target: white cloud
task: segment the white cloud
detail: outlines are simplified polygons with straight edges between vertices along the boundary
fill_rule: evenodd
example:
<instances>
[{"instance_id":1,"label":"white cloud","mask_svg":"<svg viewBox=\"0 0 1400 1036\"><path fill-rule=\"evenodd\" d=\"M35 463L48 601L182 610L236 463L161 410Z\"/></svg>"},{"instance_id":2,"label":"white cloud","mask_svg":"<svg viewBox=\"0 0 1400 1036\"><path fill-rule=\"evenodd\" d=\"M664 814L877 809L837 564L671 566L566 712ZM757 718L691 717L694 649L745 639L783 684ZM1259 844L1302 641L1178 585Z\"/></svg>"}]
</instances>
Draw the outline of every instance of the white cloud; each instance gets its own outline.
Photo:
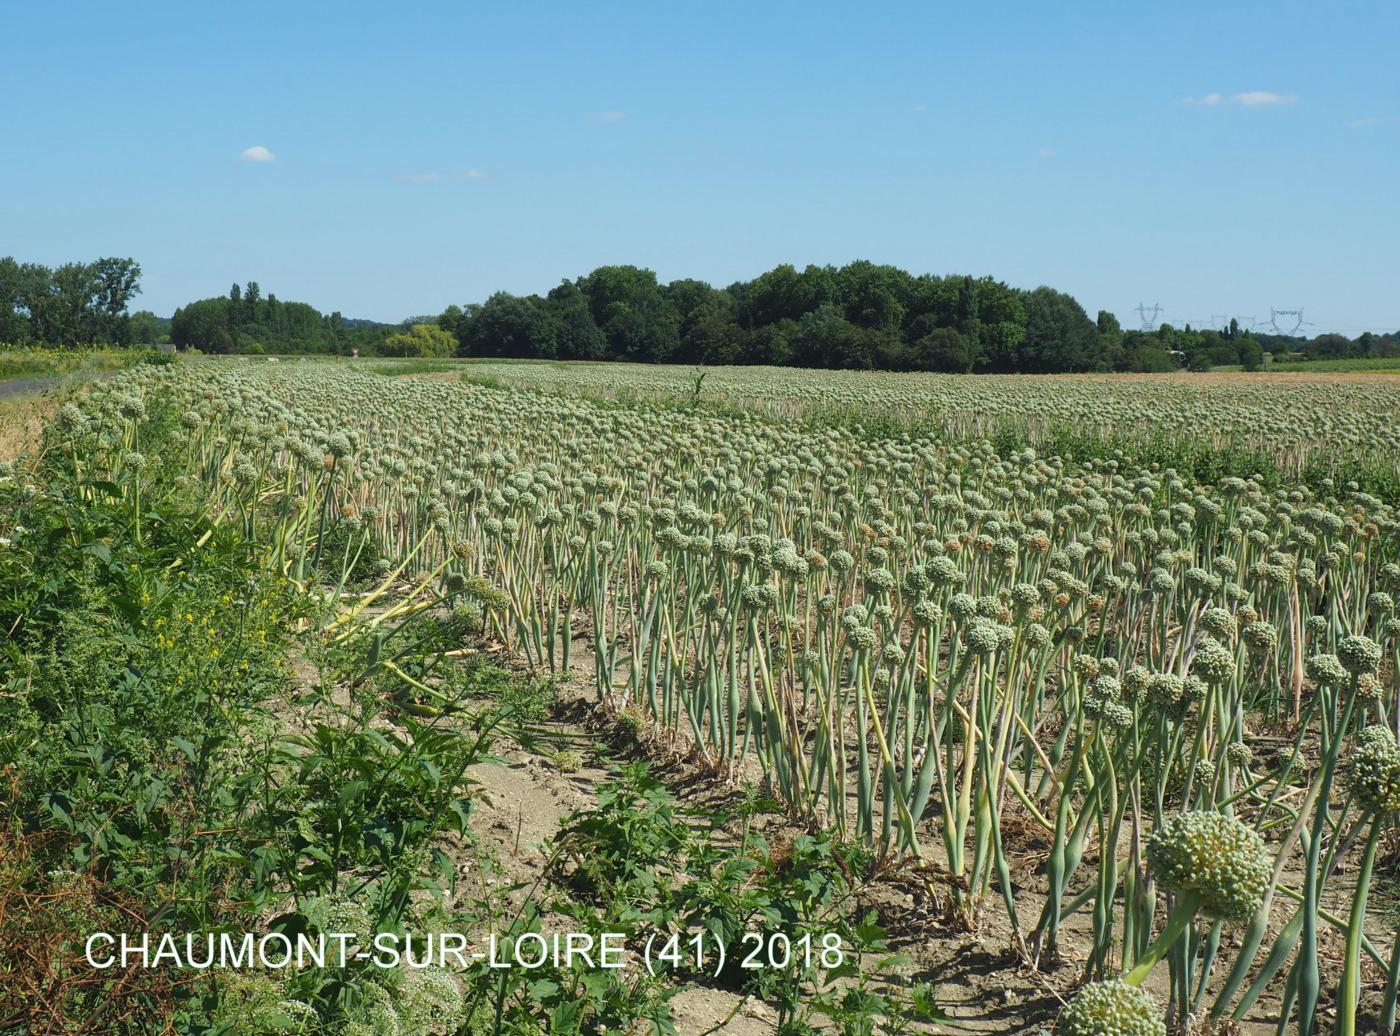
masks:
<instances>
[{"instance_id":1,"label":"white cloud","mask_svg":"<svg viewBox=\"0 0 1400 1036\"><path fill-rule=\"evenodd\" d=\"M1348 128L1355 129L1361 129L1381 124L1387 120L1382 117L1376 116L1368 116L1355 119L1348 123Z\"/></svg>"},{"instance_id":2,"label":"white cloud","mask_svg":"<svg viewBox=\"0 0 1400 1036\"><path fill-rule=\"evenodd\" d=\"M917 113L921 113L927 111L927 104L920 103L913 106L913 111Z\"/></svg>"},{"instance_id":3,"label":"white cloud","mask_svg":"<svg viewBox=\"0 0 1400 1036\"><path fill-rule=\"evenodd\" d=\"M1268 106L1293 103L1297 101L1297 96L1290 94L1281 94L1265 91L1248 91L1233 95L1230 101L1248 107Z\"/></svg>"},{"instance_id":4,"label":"white cloud","mask_svg":"<svg viewBox=\"0 0 1400 1036\"><path fill-rule=\"evenodd\" d=\"M1244 107L1261 107L1283 105L1295 103L1299 98L1295 94L1284 94L1268 91L1245 91L1228 95L1218 92L1213 92L1197 97L1187 97L1182 99L1181 103L1191 106L1204 107L1214 107L1224 105L1236 105Z\"/></svg>"},{"instance_id":5,"label":"white cloud","mask_svg":"<svg viewBox=\"0 0 1400 1036\"><path fill-rule=\"evenodd\" d=\"M607 110L598 113L597 118L603 122L614 123L622 121L626 118L625 112L618 110Z\"/></svg>"},{"instance_id":6,"label":"white cloud","mask_svg":"<svg viewBox=\"0 0 1400 1036\"><path fill-rule=\"evenodd\" d=\"M489 174L482 170L474 168L461 170L443 171L409 172L397 174L396 179L402 182L417 184L426 184L456 181L484 181L490 178Z\"/></svg>"},{"instance_id":7,"label":"white cloud","mask_svg":"<svg viewBox=\"0 0 1400 1036\"><path fill-rule=\"evenodd\" d=\"M1056 157L1057 153L1056 149L1047 147L1039 149L1037 156L1043 159L1051 159Z\"/></svg>"},{"instance_id":8,"label":"white cloud","mask_svg":"<svg viewBox=\"0 0 1400 1036\"><path fill-rule=\"evenodd\" d=\"M275 161L275 155L267 148L260 145L245 148L239 155L239 159L245 162L266 163Z\"/></svg>"}]
</instances>

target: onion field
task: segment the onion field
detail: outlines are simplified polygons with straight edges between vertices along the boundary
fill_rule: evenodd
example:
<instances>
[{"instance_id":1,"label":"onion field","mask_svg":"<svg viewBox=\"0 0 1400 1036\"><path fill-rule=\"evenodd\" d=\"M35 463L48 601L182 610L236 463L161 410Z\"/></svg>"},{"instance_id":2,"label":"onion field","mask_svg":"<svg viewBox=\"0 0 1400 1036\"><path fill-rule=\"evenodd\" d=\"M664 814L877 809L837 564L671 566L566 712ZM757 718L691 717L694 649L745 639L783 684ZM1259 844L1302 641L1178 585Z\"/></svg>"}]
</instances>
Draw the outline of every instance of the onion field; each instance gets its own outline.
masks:
<instances>
[{"instance_id":1,"label":"onion field","mask_svg":"<svg viewBox=\"0 0 1400 1036\"><path fill-rule=\"evenodd\" d=\"M1400 465L1400 386L1373 382L1193 384L1169 378L980 378L728 368L712 371L603 365L471 364L464 377L391 378L341 362L205 363L142 368L115 376L62 410L46 447L83 483L116 485L139 538L157 466L257 547L258 564L332 611L325 632L332 645L425 611L461 615L529 671L584 681L600 715L626 717L712 782L755 782L795 827L861 846L878 865L918 875L919 896L949 929L974 932L994 923L1022 968L1074 976L1057 1024L1063 1035L1239 1031L1394 1032L1400 957L1386 876L1396 873L1400 772L1400 516L1383 483L1350 479L1347 462L1373 473ZM1120 450L1133 439L1246 448L1262 468L1203 480L1198 469ZM153 412L172 414L183 432L150 456L142 432ZM443 703L433 683L402 673L410 706L428 716ZM1051 430L1073 427L1110 445L1061 453Z\"/></svg>"}]
</instances>

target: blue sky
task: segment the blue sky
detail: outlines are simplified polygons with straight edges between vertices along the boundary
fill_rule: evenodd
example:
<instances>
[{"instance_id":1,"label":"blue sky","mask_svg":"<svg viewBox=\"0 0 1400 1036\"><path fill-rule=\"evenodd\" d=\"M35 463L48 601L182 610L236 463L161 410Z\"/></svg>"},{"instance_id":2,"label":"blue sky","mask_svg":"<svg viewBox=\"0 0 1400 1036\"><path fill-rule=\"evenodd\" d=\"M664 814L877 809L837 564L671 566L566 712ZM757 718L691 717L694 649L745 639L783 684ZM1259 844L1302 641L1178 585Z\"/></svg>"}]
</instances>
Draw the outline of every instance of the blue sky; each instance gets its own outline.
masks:
<instances>
[{"instance_id":1,"label":"blue sky","mask_svg":"<svg viewBox=\"0 0 1400 1036\"><path fill-rule=\"evenodd\" d=\"M839 263L863 257L923 272L990 274L1024 288L1047 283L1134 324L1138 301L1159 302L1174 323L1300 306L1320 328L1400 329L1400 6L1392 1L1315 3L818 3L241 3L0 3L0 254L48 262L131 254L144 268L142 305L167 316L178 304L253 278L275 294L354 316L393 320L483 298L493 290L538 291L606 262L651 266L664 281L692 275L722 285L782 263Z\"/></svg>"}]
</instances>

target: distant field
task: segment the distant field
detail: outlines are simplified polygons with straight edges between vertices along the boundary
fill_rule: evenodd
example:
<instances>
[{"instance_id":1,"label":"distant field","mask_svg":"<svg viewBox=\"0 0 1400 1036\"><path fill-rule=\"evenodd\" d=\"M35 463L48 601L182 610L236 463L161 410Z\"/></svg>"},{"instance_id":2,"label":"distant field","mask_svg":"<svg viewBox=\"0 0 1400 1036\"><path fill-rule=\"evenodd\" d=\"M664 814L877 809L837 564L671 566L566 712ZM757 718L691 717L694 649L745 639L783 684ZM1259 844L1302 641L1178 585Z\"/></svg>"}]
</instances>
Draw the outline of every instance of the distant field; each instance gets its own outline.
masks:
<instances>
[{"instance_id":1,"label":"distant field","mask_svg":"<svg viewBox=\"0 0 1400 1036\"><path fill-rule=\"evenodd\" d=\"M697 367L624 364L476 364L462 376L470 381L619 400L707 406L748 412L770 419L802 418L817 424L840 424L883 433L920 432L958 441L982 438L1024 442L1077 453L1130 449L1135 457L1181 466L1188 446L1238 454L1237 462L1247 466L1255 456L1294 474L1316 465L1378 462L1392 468L1400 449L1400 433L1390 416L1400 411L1400 381L1363 372L1322 377L1270 373L1184 373L1141 375L960 375L751 367Z\"/></svg>"},{"instance_id":2,"label":"distant field","mask_svg":"<svg viewBox=\"0 0 1400 1036\"><path fill-rule=\"evenodd\" d=\"M133 350L68 350L20 348L12 349L0 348L0 381L23 378L56 377L80 372L120 370L143 353Z\"/></svg>"},{"instance_id":3,"label":"distant field","mask_svg":"<svg viewBox=\"0 0 1400 1036\"><path fill-rule=\"evenodd\" d=\"M1281 372L1345 373L1350 372L1393 372L1400 373L1400 357L1383 358L1323 360L1271 364L1268 371Z\"/></svg>"},{"instance_id":4,"label":"distant field","mask_svg":"<svg viewBox=\"0 0 1400 1036\"><path fill-rule=\"evenodd\" d=\"M374 362L366 368L369 372L387 376L401 376L430 374L448 372L459 369L460 361L445 359L403 359L391 358Z\"/></svg>"}]
</instances>

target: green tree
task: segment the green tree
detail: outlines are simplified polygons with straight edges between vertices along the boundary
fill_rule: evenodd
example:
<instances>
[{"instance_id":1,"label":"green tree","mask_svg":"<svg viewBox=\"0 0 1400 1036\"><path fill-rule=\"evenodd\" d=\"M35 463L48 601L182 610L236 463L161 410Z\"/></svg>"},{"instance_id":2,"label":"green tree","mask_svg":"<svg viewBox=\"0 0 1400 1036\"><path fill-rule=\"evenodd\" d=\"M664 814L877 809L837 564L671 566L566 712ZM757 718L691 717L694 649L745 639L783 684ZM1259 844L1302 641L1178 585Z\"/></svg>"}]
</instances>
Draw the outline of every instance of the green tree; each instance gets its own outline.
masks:
<instances>
[{"instance_id":1,"label":"green tree","mask_svg":"<svg viewBox=\"0 0 1400 1036\"><path fill-rule=\"evenodd\" d=\"M93 294L92 300L94 340L110 344L125 345L131 342L130 324L127 309L130 302L140 291L141 268L133 258L109 258L97 259L89 268L90 288Z\"/></svg>"},{"instance_id":2,"label":"green tree","mask_svg":"<svg viewBox=\"0 0 1400 1036\"><path fill-rule=\"evenodd\" d=\"M97 342L97 322L94 302L95 288L91 264L72 261L52 269L47 298L40 312L40 323L36 330L36 339L53 345L88 345Z\"/></svg>"},{"instance_id":3,"label":"green tree","mask_svg":"<svg viewBox=\"0 0 1400 1036\"><path fill-rule=\"evenodd\" d=\"M1098 329L1079 304L1070 296L1047 287L1038 287L1026 297L1026 328L1020 351L1020 369L1029 372L1081 371L1095 369L1098 360L1097 351Z\"/></svg>"},{"instance_id":4,"label":"green tree","mask_svg":"<svg viewBox=\"0 0 1400 1036\"><path fill-rule=\"evenodd\" d=\"M469 314L456 304L450 304L437 319L438 326L452 335L460 343L466 322L470 319Z\"/></svg>"},{"instance_id":5,"label":"green tree","mask_svg":"<svg viewBox=\"0 0 1400 1036\"><path fill-rule=\"evenodd\" d=\"M974 281L970 276L964 276L960 281L956 314L956 327L961 334L975 343L980 337L980 321L978 301Z\"/></svg>"},{"instance_id":6,"label":"green tree","mask_svg":"<svg viewBox=\"0 0 1400 1036\"><path fill-rule=\"evenodd\" d=\"M757 327L740 335L738 362L744 364L779 366L796 364L794 343L799 325L794 320L783 320L778 322Z\"/></svg>"},{"instance_id":7,"label":"green tree","mask_svg":"<svg viewBox=\"0 0 1400 1036\"><path fill-rule=\"evenodd\" d=\"M1020 351L1025 334L1027 319L1025 293L991 277L982 277L975 281L977 311L980 325L978 370L1016 371L1022 369Z\"/></svg>"},{"instance_id":8,"label":"green tree","mask_svg":"<svg viewBox=\"0 0 1400 1036\"><path fill-rule=\"evenodd\" d=\"M919 339L914 345L913 350L919 369L952 373L966 373L972 371L980 355L975 343L953 327L940 327L932 330Z\"/></svg>"},{"instance_id":9,"label":"green tree","mask_svg":"<svg viewBox=\"0 0 1400 1036\"><path fill-rule=\"evenodd\" d=\"M452 334L435 324L417 323L406 331L388 335L378 349L382 355L400 357L429 357L440 358L453 356L457 348L457 340Z\"/></svg>"},{"instance_id":10,"label":"green tree","mask_svg":"<svg viewBox=\"0 0 1400 1036\"><path fill-rule=\"evenodd\" d=\"M557 342L556 327L542 300L537 296L522 297L499 291L489 298L465 325L465 336L462 341L466 355L477 356L519 358L553 358L556 354Z\"/></svg>"},{"instance_id":11,"label":"green tree","mask_svg":"<svg viewBox=\"0 0 1400 1036\"><path fill-rule=\"evenodd\" d=\"M1097 332L1097 351L1102 359L1100 369L1120 371L1127 369L1122 329L1115 315L1105 310L1100 310L1095 321Z\"/></svg>"},{"instance_id":12,"label":"green tree","mask_svg":"<svg viewBox=\"0 0 1400 1036\"><path fill-rule=\"evenodd\" d=\"M822 304L836 300L838 292L833 268L810 265L800 272L790 264L782 264L744 284L736 285L729 292L735 296L738 306L736 315L742 327L751 329L786 321L796 321Z\"/></svg>"},{"instance_id":13,"label":"green tree","mask_svg":"<svg viewBox=\"0 0 1400 1036\"><path fill-rule=\"evenodd\" d=\"M847 320L841 308L830 302L821 305L798 321L796 332L792 340L793 360L797 365L829 368L870 369L873 365L873 340L859 327Z\"/></svg>"},{"instance_id":14,"label":"green tree","mask_svg":"<svg viewBox=\"0 0 1400 1036\"><path fill-rule=\"evenodd\" d=\"M1258 371L1263 365L1263 359L1264 353L1262 347L1258 341L1250 336L1235 339L1241 364L1246 371Z\"/></svg>"},{"instance_id":15,"label":"green tree","mask_svg":"<svg viewBox=\"0 0 1400 1036\"><path fill-rule=\"evenodd\" d=\"M606 336L611 354L618 358L641 362L665 362L675 353L680 341L679 315L661 290L653 271L631 266L604 266L596 269L580 281L579 286L589 300L589 307L595 322Z\"/></svg>"},{"instance_id":16,"label":"green tree","mask_svg":"<svg viewBox=\"0 0 1400 1036\"><path fill-rule=\"evenodd\" d=\"M231 352L234 344L228 325L231 302L228 297L216 297L192 302L175 310L172 316L170 332L171 341L179 347L193 347L204 351Z\"/></svg>"},{"instance_id":17,"label":"green tree","mask_svg":"<svg viewBox=\"0 0 1400 1036\"><path fill-rule=\"evenodd\" d=\"M130 337L132 344L140 345L157 344L161 342L164 336L161 322L151 310L141 310L131 315L130 322Z\"/></svg>"},{"instance_id":18,"label":"green tree","mask_svg":"<svg viewBox=\"0 0 1400 1036\"><path fill-rule=\"evenodd\" d=\"M902 326L906 309L905 302L909 292L909 274L895 267L861 260L850 263L836 272L837 295L847 320L858 327L882 330L895 330Z\"/></svg>"},{"instance_id":19,"label":"green tree","mask_svg":"<svg viewBox=\"0 0 1400 1036\"><path fill-rule=\"evenodd\" d=\"M0 258L0 345L24 345L30 340L30 322L24 309L25 279L21 265L11 256Z\"/></svg>"},{"instance_id":20,"label":"green tree","mask_svg":"<svg viewBox=\"0 0 1400 1036\"><path fill-rule=\"evenodd\" d=\"M606 337L593 318L588 298L573 281L565 281L547 293L546 302L555 330L557 358L572 360L595 360L604 358L607 354L608 343Z\"/></svg>"},{"instance_id":21,"label":"green tree","mask_svg":"<svg viewBox=\"0 0 1400 1036\"><path fill-rule=\"evenodd\" d=\"M243 300L242 305L235 314L234 318L237 325L257 323L259 316L259 304L261 300L261 291L258 282L249 280L243 293Z\"/></svg>"}]
</instances>

